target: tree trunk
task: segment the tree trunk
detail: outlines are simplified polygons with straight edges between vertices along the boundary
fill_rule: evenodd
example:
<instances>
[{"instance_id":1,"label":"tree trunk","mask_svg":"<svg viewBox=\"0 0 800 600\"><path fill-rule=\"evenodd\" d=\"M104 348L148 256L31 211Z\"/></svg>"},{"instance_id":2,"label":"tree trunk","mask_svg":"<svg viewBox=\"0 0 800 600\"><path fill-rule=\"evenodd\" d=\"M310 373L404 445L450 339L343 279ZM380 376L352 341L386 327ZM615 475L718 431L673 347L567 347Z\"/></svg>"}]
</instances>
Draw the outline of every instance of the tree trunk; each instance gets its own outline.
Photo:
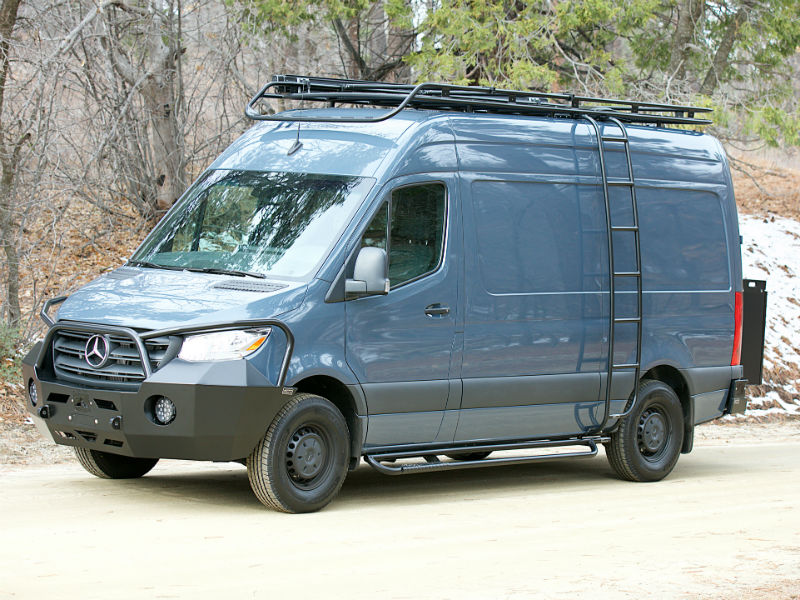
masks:
<instances>
[{"instance_id":1,"label":"tree trunk","mask_svg":"<svg viewBox=\"0 0 800 600\"><path fill-rule=\"evenodd\" d=\"M368 68L360 50L358 34L358 23L357 19L350 20L346 25L338 16L333 19L333 24L337 35L346 52L345 63L346 76L351 78L362 79L366 77L366 72Z\"/></svg>"},{"instance_id":2,"label":"tree trunk","mask_svg":"<svg viewBox=\"0 0 800 600\"><path fill-rule=\"evenodd\" d=\"M690 43L694 37L697 24L703 14L705 0L682 0L678 5L678 22L673 37L669 67L669 72L675 80L682 80L686 73L686 63L689 57L690 49Z\"/></svg>"},{"instance_id":3,"label":"tree trunk","mask_svg":"<svg viewBox=\"0 0 800 600\"><path fill-rule=\"evenodd\" d=\"M711 95L716 88L724 71L728 66L732 49L734 44L738 37L740 29L747 19L748 13L751 8L744 4L733 17L727 27L713 58L712 63L699 89L699 93L705 95Z\"/></svg>"},{"instance_id":4,"label":"tree trunk","mask_svg":"<svg viewBox=\"0 0 800 600\"><path fill-rule=\"evenodd\" d=\"M4 111L5 91L9 69L10 39L16 23L20 0L3 0L0 9L0 167L2 171L0 175L0 232L7 268L5 285L7 322L13 327L19 324L21 317L19 297L19 255L15 241L17 228L16 207L12 206L14 177L19 160L19 149L24 140L20 140L13 149L9 136L7 125L7 116Z\"/></svg>"},{"instance_id":5,"label":"tree trunk","mask_svg":"<svg viewBox=\"0 0 800 600\"><path fill-rule=\"evenodd\" d=\"M135 52L131 53L126 40L109 37L105 40L114 69L129 86L138 87L150 127L149 143L152 154L153 175L155 186L155 212L163 212L169 209L182 193L185 187L185 160L182 138L183 134L178 112L180 100L177 90L181 90L178 66L182 53L178 22L173 16L172 10L165 11L152 0L146 0L145 5L152 3L153 11L147 19L142 19L140 27L133 40L146 48L137 59ZM141 12L129 8L133 15L141 18ZM136 60L127 58L127 54L132 54Z\"/></svg>"},{"instance_id":6,"label":"tree trunk","mask_svg":"<svg viewBox=\"0 0 800 600\"><path fill-rule=\"evenodd\" d=\"M12 196L12 187L15 168L9 164L10 160L3 159L2 164L2 174L0 178L0 232L7 269L5 285L6 297L6 322L12 327L17 327L21 319L21 312L19 298L19 255L15 241L18 225L14 209L11 204Z\"/></svg>"},{"instance_id":7,"label":"tree trunk","mask_svg":"<svg viewBox=\"0 0 800 600\"><path fill-rule=\"evenodd\" d=\"M169 209L182 193L185 187L184 158L181 146L179 142L181 133L175 109L174 86L172 82L175 69L162 73L161 81L153 81L142 90L151 123L151 143L156 179L156 209L163 212Z\"/></svg>"}]
</instances>

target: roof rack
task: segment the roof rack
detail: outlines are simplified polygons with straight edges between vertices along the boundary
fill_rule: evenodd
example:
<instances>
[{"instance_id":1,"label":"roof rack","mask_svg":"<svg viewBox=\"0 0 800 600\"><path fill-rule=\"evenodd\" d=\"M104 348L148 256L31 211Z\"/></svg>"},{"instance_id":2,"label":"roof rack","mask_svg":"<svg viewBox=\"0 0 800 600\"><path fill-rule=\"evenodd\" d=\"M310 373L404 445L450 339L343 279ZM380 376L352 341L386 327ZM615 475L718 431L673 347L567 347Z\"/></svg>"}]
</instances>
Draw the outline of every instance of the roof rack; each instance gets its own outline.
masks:
<instances>
[{"instance_id":1,"label":"roof rack","mask_svg":"<svg viewBox=\"0 0 800 600\"><path fill-rule=\"evenodd\" d=\"M709 108L579 96L572 94L497 89L492 87L470 87L428 82L415 85L345 79L310 77L291 75L275 75L248 103L244 112L249 119L270 121L374 123L386 120L409 108L457 111L466 113L532 115L572 118L588 114L597 119L612 117L628 123L644 123L662 125L690 124L703 125L712 123L709 119L695 117L696 113L710 113ZM330 106L341 104L387 107L395 109L374 117L303 115L294 113L262 114L255 108L261 100L269 98L326 103Z\"/></svg>"}]
</instances>

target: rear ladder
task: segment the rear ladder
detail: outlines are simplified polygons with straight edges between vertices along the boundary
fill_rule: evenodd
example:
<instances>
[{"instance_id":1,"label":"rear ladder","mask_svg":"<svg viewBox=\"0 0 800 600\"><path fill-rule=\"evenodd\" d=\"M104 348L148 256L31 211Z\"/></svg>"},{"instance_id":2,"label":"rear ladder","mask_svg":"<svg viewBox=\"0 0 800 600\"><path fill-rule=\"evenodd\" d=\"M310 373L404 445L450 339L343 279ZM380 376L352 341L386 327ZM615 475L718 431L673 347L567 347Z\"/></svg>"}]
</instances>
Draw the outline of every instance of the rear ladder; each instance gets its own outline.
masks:
<instances>
[{"instance_id":1,"label":"rear ladder","mask_svg":"<svg viewBox=\"0 0 800 600\"><path fill-rule=\"evenodd\" d=\"M597 433L602 432L610 418L618 419L626 416L632 412L638 401L638 385L641 367L642 324L642 272L639 219L634 177L628 134L622 122L614 116L604 118L620 129L621 136L603 135L602 129L596 120L588 115L582 115L592 126L596 134L606 218L607 241L609 265L609 327L607 373L603 418L597 428ZM634 371L634 381L629 403L625 411L617 414L610 414L613 374L621 371ZM619 271L615 269L614 250L614 233L628 232L633 234L634 241L635 267L634 271ZM615 225L612 221L612 210L609 192L610 187L622 187L629 190L633 218L631 225ZM635 348L633 362L615 363L615 350L616 326L630 323L636 327ZM621 317L617 315L615 293L618 279L635 279L636 287L636 315ZM622 144L627 166L627 178L610 180L608 173L605 152L605 144Z\"/></svg>"}]
</instances>

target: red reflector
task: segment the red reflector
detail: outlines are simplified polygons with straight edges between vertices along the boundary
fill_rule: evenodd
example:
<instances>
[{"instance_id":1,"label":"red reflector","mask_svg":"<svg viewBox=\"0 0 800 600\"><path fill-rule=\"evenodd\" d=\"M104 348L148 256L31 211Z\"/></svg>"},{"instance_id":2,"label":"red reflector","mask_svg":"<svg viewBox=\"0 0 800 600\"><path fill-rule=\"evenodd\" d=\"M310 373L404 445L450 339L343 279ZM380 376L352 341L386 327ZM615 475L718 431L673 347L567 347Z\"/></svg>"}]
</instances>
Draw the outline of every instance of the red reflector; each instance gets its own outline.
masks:
<instances>
[{"instance_id":1,"label":"red reflector","mask_svg":"<svg viewBox=\"0 0 800 600\"><path fill-rule=\"evenodd\" d=\"M732 366L737 366L741 364L742 333L743 321L743 297L742 292L735 292L735 309L734 313L735 323L734 339L731 363Z\"/></svg>"}]
</instances>

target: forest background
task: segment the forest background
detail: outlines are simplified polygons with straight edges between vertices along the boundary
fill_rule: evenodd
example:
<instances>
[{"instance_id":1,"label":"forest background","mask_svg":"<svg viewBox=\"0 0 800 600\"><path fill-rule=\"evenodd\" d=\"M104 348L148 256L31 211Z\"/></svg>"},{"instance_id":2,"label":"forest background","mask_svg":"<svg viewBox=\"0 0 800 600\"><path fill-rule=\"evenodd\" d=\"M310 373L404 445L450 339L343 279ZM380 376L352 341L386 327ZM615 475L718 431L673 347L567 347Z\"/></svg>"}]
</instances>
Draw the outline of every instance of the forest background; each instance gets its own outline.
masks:
<instances>
[{"instance_id":1,"label":"forest background","mask_svg":"<svg viewBox=\"0 0 800 600\"><path fill-rule=\"evenodd\" d=\"M532 2L469 0L3 0L0 9L0 393L0 419L22 419L22 386L18 380L20 356L43 329L37 315L44 299L70 291L108 268L119 266L154 224L218 153L250 125L243 115L244 104L276 72L403 82L438 81L698 105L714 108L714 123L706 129L723 141L732 159L740 208L746 212L799 219L797 148L800 144L800 3L796 0L544 0ZM777 379L797 381L799 373L767 374Z\"/></svg>"}]
</instances>

